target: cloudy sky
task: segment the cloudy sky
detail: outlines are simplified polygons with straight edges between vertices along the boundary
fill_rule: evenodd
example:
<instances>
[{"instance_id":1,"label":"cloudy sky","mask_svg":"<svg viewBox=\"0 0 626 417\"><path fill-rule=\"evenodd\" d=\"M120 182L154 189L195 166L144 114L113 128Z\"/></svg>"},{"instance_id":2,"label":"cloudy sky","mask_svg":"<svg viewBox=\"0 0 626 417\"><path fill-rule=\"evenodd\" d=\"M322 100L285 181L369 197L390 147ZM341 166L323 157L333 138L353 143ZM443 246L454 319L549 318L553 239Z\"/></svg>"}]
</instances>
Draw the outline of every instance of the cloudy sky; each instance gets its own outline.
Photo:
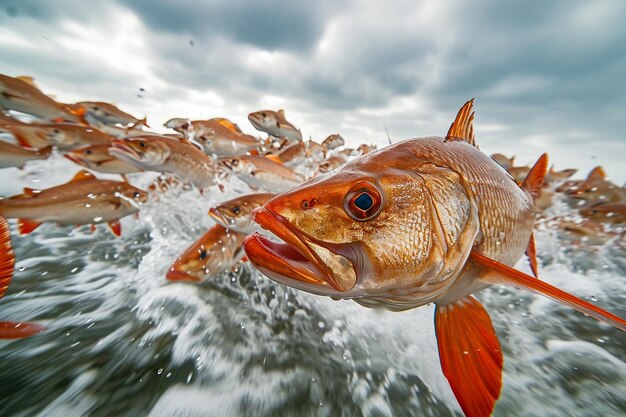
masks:
<instances>
[{"instance_id":1,"label":"cloudy sky","mask_svg":"<svg viewBox=\"0 0 626 417\"><path fill-rule=\"evenodd\" d=\"M626 177L626 1L568 1L407 1L346 0L298 2L289 0L252 1L230 0L41 1L35 0L0 0L0 74L33 76L43 90L66 102L88 99L110 101L137 115L147 115L153 128L173 116L204 118L222 116L235 120L247 132L254 132L246 117L249 112L263 108L285 108L287 116L306 136L321 140L330 133L340 133L351 143L387 144L386 127L393 141L417 136L444 135L459 107L469 98L476 97L476 130L478 143L484 151L516 154L522 164L533 161L546 150L558 168L579 167L583 173L602 163L612 179L622 183Z\"/></svg>"}]
</instances>

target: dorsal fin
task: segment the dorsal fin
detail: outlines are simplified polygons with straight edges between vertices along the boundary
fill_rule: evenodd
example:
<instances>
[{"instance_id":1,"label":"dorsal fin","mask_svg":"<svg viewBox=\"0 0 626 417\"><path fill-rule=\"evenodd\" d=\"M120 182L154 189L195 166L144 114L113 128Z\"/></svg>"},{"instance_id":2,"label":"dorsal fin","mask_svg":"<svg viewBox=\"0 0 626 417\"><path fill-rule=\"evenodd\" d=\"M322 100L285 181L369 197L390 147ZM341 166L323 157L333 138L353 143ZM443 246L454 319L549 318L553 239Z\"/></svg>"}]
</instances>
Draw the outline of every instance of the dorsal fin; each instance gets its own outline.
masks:
<instances>
[{"instance_id":1,"label":"dorsal fin","mask_svg":"<svg viewBox=\"0 0 626 417\"><path fill-rule=\"evenodd\" d=\"M548 170L548 157L547 153L543 153L539 158L530 170L526 177L522 183L521 188L527 191L532 197L534 201L539 195Z\"/></svg>"},{"instance_id":2,"label":"dorsal fin","mask_svg":"<svg viewBox=\"0 0 626 417\"><path fill-rule=\"evenodd\" d=\"M40 194L42 190L29 188L28 187L24 187L23 190L23 195L26 196L31 197L35 197L39 195Z\"/></svg>"},{"instance_id":3,"label":"dorsal fin","mask_svg":"<svg viewBox=\"0 0 626 417\"><path fill-rule=\"evenodd\" d=\"M280 109L276 112L283 117L285 117L285 114L284 109Z\"/></svg>"},{"instance_id":4,"label":"dorsal fin","mask_svg":"<svg viewBox=\"0 0 626 417\"><path fill-rule=\"evenodd\" d=\"M89 172L85 170L80 170L68 183L79 181L90 180L97 179L94 175Z\"/></svg>"},{"instance_id":5,"label":"dorsal fin","mask_svg":"<svg viewBox=\"0 0 626 417\"><path fill-rule=\"evenodd\" d=\"M463 105L463 106L459 111L446 136L446 141L450 141L459 140L464 141L474 146L476 146L473 128L474 113L473 106L474 99L471 99Z\"/></svg>"},{"instance_id":6,"label":"dorsal fin","mask_svg":"<svg viewBox=\"0 0 626 417\"><path fill-rule=\"evenodd\" d=\"M605 179L606 175L604 170L602 166L598 166L594 168L593 168L588 175L586 180L588 181L601 180Z\"/></svg>"},{"instance_id":7,"label":"dorsal fin","mask_svg":"<svg viewBox=\"0 0 626 417\"><path fill-rule=\"evenodd\" d=\"M32 76L17 76L15 78L28 84L38 89L38 86L35 84L34 79Z\"/></svg>"}]
</instances>

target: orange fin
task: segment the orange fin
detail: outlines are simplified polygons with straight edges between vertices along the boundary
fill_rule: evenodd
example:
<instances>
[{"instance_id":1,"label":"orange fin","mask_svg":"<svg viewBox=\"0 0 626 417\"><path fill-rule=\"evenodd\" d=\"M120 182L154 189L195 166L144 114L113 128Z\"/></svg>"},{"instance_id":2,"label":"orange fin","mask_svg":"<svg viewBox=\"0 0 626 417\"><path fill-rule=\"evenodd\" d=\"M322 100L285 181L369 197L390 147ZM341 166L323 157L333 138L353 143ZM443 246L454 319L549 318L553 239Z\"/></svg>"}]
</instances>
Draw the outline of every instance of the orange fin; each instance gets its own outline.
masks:
<instances>
[{"instance_id":1,"label":"orange fin","mask_svg":"<svg viewBox=\"0 0 626 417\"><path fill-rule=\"evenodd\" d=\"M79 181L88 180L98 179L94 176L94 175L89 172L85 170L80 170L68 183Z\"/></svg>"},{"instance_id":2,"label":"orange fin","mask_svg":"<svg viewBox=\"0 0 626 417\"><path fill-rule=\"evenodd\" d=\"M491 284L501 284L512 285L528 291L540 294L595 318L600 321L604 322L621 330L626 331L626 320L621 318L590 303L572 295L549 284L508 266L484 256L473 250L470 253L470 257L473 261L498 273L497 277L492 275L483 279Z\"/></svg>"},{"instance_id":3,"label":"orange fin","mask_svg":"<svg viewBox=\"0 0 626 417\"><path fill-rule=\"evenodd\" d=\"M605 179L606 175L604 169L600 166L596 166L598 167L593 168L588 175L586 179L588 181L601 180Z\"/></svg>"},{"instance_id":4,"label":"orange fin","mask_svg":"<svg viewBox=\"0 0 626 417\"><path fill-rule=\"evenodd\" d=\"M108 225L110 229L115 236L120 237L122 232L121 225L120 221L118 220L108 221Z\"/></svg>"},{"instance_id":5,"label":"orange fin","mask_svg":"<svg viewBox=\"0 0 626 417\"><path fill-rule=\"evenodd\" d=\"M19 339L32 336L36 334L40 333L46 330L45 326L36 323L28 322L16 322L0 321L0 339Z\"/></svg>"},{"instance_id":6,"label":"orange fin","mask_svg":"<svg viewBox=\"0 0 626 417\"><path fill-rule=\"evenodd\" d=\"M279 156L274 154L269 154L271 155L265 155L266 158L271 160L277 163L283 164L283 162Z\"/></svg>"},{"instance_id":7,"label":"orange fin","mask_svg":"<svg viewBox=\"0 0 626 417\"><path fill-rule=\"evenodd\" d=\"M23 218L19 218L18 221L18 231L20 235L23 235L31 233L33 231L41 225L41 223L30 219Z\"/></svg>"},{"instance_id":8,"label":"orange fin","mask_svg":"<svg viewBox=\"0 0 626 417\"><path fill-rule=\"evenodd\" d=\"M17 76L15 78L30 85L31 86L36 88L39 89L36 84L35 85L34 78L31 76Z\"/></svg>"},{"instance_id":9,"label":"orange fin","mask_svg":"<svg viewBox=\"0 0 626 417\"><path fill-rule=\"evenodd\" d=\"M537 278L539 278L538 271L538 265L536 257L536 249L535 244L534 233L531 233L529 241L526 252L533 275Z\"/></svg>"},{"instance_id":10,"label":"orange fin","mask_svg":"<svg viewBox=\"0 0 626 417\"><path fill-rule=\"evenodd\" d=\"M23 190L23 196L34 197L38 196L41 192L43 190L28 188L29 187L24 187Z\"/></svg>"},{"instance_id":11,"label":"orange fin","mask_svg":"<svg viewBox=\"0 0 626 417\"><path fill-rule=\"evenodd\" d=\"M96 230L96 226L95 224L91 224L90 226L90 230L93 234ZM78 225L77 228L82 226Z\"/></svg>"},{"instance_id":12,"label":"orange fin","mask_svg":"<svg viewBox=\"0 0 626 417\"><path fill-rule=\"evenodd\" d=\"M463 106L459 111L446 136L446 141L452 141L457 140L464 141L476 147L473 125L474 116L473 105L474 99L471 99L463 105Z\"/></svg>"},{"instance_id":13,"label":"orange fin","mask_svg":"<svg viewBox=\"0 0 626 417\"><path fill-rule=\"evenodd\" d=\"M480 303L473 296L467 296L462 299L450 304L437 306L435 314L435 327L440 359L443 372L451 387L466 417L490 417L501 391L502 379L503 357L498 339L488 314Z\"/></svg>"},{"instance_id":14,"label":"orange fin","mask_svg":"<svg viewBox=\"0 0 626 417\"><path fill-rule=\"evenodd\" d=\"M15 256L12 247L10 237L10 229L8 223L4 218L0 217L0 298L4 295L13 277L15 264Z\"/></svg>"},{"instance_id":15,"label":"orange fin","mask_svg":"<svg viewBox=\"0 0 626 417\"><path fill-rule=\"evenodd\" d=\"M525 190L532 196L534 201L539 195L547 173L548 167L548 155L544 152L530 170L526 177L522 183L521 188Z\"/></svg>"},{"instance_id":16,"label":"orange fin","mask_svg":"<svg viewBox=\"0 0 626 417\"><path fill-rule=\"evenodd\" d=\"M166 274L166 279L170 281L181 282L201 282L201 280L193 275L183 271L180 271L171 267L169 271Z\"/></svg>"}]
</instances>

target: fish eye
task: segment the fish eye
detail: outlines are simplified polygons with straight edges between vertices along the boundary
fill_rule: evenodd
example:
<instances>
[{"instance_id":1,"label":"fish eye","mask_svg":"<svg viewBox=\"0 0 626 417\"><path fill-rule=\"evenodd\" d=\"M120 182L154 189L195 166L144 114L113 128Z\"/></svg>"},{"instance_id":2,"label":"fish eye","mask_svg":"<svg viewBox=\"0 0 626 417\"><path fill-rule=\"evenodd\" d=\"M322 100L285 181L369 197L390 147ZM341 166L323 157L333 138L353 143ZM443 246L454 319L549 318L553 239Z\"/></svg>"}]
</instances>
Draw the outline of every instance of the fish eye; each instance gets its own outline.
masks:
<instances>
[{"instance_id":1,"label":"fish eye","mask_svg":"<svg viewBox=\"0 0 626 417\"><path fill-rule=\"evenodd\" d=\"M207 253L206 249L203 249L199 251L199 258L200 260L204 260L207 256Z\"/></svg>"},{"instance_id":2,"label":"fish eye","mask_svg":"<svg viewBox=\"0 0 626 417\"><path fill-rule=\"evenodd\" d=\"M98 111L99 109L99 107L98 106L94 106L93 109L94 111Z\"/></svg>"},{"instance_id":3,"label":"fish eye","mask_svg":"<svg viewBox=\"0 0 626 417\"><path fill-rule=\"evenodd\" d=\"M237 206L235 206L231 208L231 212L236 215L238 215L241 211L241 209Z\"/></svg>"},{"instance_id":4,"label":"fish eye","mask_svg":"<svg viewBox=\"0 0 626 417\"><path fill-rule=\"evenodd\" d=\"M54 130L53 128L53 133L55 134L59 134L60 132L60 130L55 128Z\"/></svg>"},{"instance_id":5,"label":"fish eye","mask_svg":"<svg viewBox=\"0 0 626 417\"><path fill-rule=\"evenodd\" d=\"M92 154L92 150L88 149L84 152L88 155L91 155Z\"/></svg>"},{"instance_id":6,"label":"fish eye","mask_svg":"<svg viewBox=\"0 0 626 417\"><path fill-rule=\"evenodd\" d=\"M136 192L133 193L133 197L135 198L139 198L140 197L140 193L136 191Z\"/></svg>"},{"instance_id":7,"label":"fish eye","mask_svg":"<svg viewBox=\"0 0 626 417\"><path fill-rule=\"evenodd\" d=\"M238 165L239 161L237 159L233 159L232 161L231 159L231 165L235 167Z\"/></svg>"},{"instance_id":8,"label":"fish eye","mask_svg":"<svg viewBox=\"0 0 626 417\"><path fill-rule=\"evenodd\" d=\"M344 202L344 209L349 216L355 220L360 221L366 221L375 217L379 214L382 207L382 199L381 194L375 186L367 182L360 182L355 184L346 195Z\"/></svg>"},{"instance_id":9,"label":"fish eye","mask_svg":"<svg viewBox=\"0 0 626 417\"><path fill-rule=\"evenodd\" d=\"M139 144L140 147L145 148L147 146L145 142L144 141L140 141Z\"/></svg>"},{"instance_id":10,"label":"fish eye","mask_svg":"<svg viewBox=\"0 0 626 417\"><path fill-rule=\"evenodd\" d=\"M264 112L262 112L262 117L265 118L266 117L266 113Z\"/></svg>"}]
</instances>

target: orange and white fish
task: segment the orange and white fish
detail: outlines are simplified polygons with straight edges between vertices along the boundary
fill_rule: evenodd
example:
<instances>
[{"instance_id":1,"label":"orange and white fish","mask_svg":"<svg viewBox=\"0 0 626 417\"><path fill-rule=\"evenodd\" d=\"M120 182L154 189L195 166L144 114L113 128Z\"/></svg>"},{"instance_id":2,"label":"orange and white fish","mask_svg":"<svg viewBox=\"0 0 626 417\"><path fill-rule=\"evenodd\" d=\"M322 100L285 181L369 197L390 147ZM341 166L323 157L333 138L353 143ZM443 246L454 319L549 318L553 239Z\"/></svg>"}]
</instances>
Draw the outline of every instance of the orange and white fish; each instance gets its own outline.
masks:
<instances>
[{"instance_id":1,"label":"orange and white fish","mask_svg":"<svg viewBox=\"0 0 626 417\"><path fill-rule=\"evenodd\" d=\"M323 173L327 173L339 167L348 161L344 156L340 154L336 154L329 157L323 161L319 165L319 172Z\"/></svg>"},{"instance_id":2,"label":"orange and white fish","mask_svg":"<svg viewBox=\"0 0 626 417\"><path fill-rule=\"evenodd\" d=\"M13 277L15 265L15 256L12 247L10 237L10 229L8 223L4 218L0 217L0 299L4 296ZM32 336L45 330L45 327L36 323L0 321L0 339L17 339Z\"/></svg>"},{"instance_id":3,"label":"orange and white fish","mask_svg":"<svg viewBox=\"0 0 626 417\"><path fill-rule=\"evenodd\" d=\"M35 86L31 77L11 77L0 73L0 108L17 111L35 116L41 119L52 121L58 121L81 122L81 117L73 112L65 106L55 101Z\"/></svg>"},{"instance_id":4,"label":"orange and white fish","mask_svg":"<svg viewBox=\"0 0 626 417\"><path fill-rule=\"evenodd\" d=\"M65 157L79 165L98 172L124 175L127 174L141 172L142 169L125 161L119 159L109 153L110 143L103 145L95 145L79 148L65 154Z\"/></svg>"},{"instance_id":5,"label":"orange and white fish","mask_svg":"<svg viewBox=\"0 0 626 417\"><path fill-rule=\"evenodd\" d=\"M298 129L285 118L285 114L283 109L277 110L279 111L266 110L257 111L249 114L248 118L252 125L258 130L273 136L286 139L291 142L298 141L302 141L302 135L299 129Z\"/></svg>"},{"instance_id":6,"label":"orange and white fish","mask_svg":"<svg viewBox=\"0 0 626 417\"><path fill-rule=\"evenodd\" d=\"M186 135L188 129L191 124L191 120L184 118L173 118L165 122L163 126L167 128L172 129L179 133Z\"/></svg>"},{"instance_id":7,"label":"orange and white fish","mask_svg":"<svg viewBox=\"0 0 626 417\"><path fill-rule=\"evenodd\" d=\"M614 202L612 203L626 202L626 188L617 185L606 179L606 175L604 171L601 167L596 167L590 173L586 179L568 187L564 192L572 199L573 199L578 207L586 207L601 202Z\"/></svg>"},{"instance_id":8,"label":"orange and white fish","mask_svg":"<svg viewBox=\"0 0 626 417\"><path fill-rule=\"evenodd\" d=\"M217 223L227 228L244 233L252 233L255 229L252 219L252 211L263 205L277 194L272 193L257 193L242 196L223 202L216 206L211 208L208 213Z\"/></svg>"},{"instance_id":9,"label":"orange and white fish","mask_svg":"<svg viewBox=\"0 0 626 417\"><path fill-rule=\"evenodd\" d=\"M360 155L365 155L372 152L377 149L376 145L361 144L357 149Z\"/></svg>"},{"instance_id":10,"label":"orange and white fish","mask_svg":"<svg viewBox=\"0 0 626 417\"><path fill-rule=\"evenodd\" d=\"M20 234L26 234L31 232L44 222L55 222L61 225L75 225L107 223L115 235L119 236L121 232L120 218L137 213L139 209L139 205L147 200L147 193L125 182L102 180L97 179L87 171L80 171L68 183L42 190L36 190L25 188L23 194L0 200L0 216L7 218L18 218L18 229Z\"/></svg>"},{"instance_id":11,"label":"orange and white fish","mask_svg":"<svg viewBox=\"0 0 626 417\"><path fill-rule=\"evenodd\" d=\"M339 134L331 134L323 141L321 145L328 151L336 149L345 145L345 141L343 137Z\"/></svg>"},{"instance_id":12,"label":"orange and white fish","mask_svg":"<svg viewBox=\"0 0 626 417\"><path fill-rule=\"evenodd\" d=\"M167 280L174 281L201 282L224 271L231 269L243 256L243 251L241 245L245 234L228 229L218 224L211 228L189 247L183 253L170 267L166 275Z\"/></svg>"},{"instance_id":13,"label":"orange and white fish","mask_svg":"<svg viewBox=\"0 0 626 417\"><path fill-rule=\"evenodd\" d=\"M109 144L112 139L109 135L93 127L67 123L34 123L30 124L22 123L21 124L5 125L5 129L9 131L22 146L37 149L41 149L50 146L55 146L61 149L65 150L87 145L104 144Z\"/></svg>"},{"instance_id":14,"label":"orange and white fish","mask_svg":"<svg viewBox=\"0 0 626 417\"><path fill-rule=\"evenodd\" d=\"M201 191L210 186L215 184L216 174L215 162L194 145L186 141L156 135L142 137L113 140L110 154L143 170L171 173L175 175L185 182L189 182Z\"/></svg>"},{"instance_id":15,"label":"orange and white fish","mask_svg":"<svg viewBox=\"0 0 626 417\"><path fill-rule=\"evenodd\" d=\"M17 167L22 168L28 161L41 160L47 159L50 155L53 147L48 147L37 150L27 149L17 145L1 140L0 141L0 168L13 167Z\"/></svg>"},{"instance_id":16,"label":"orange and white fish","mask_svg":"<svg viewBox=\"0 0 626 417\"><path fill-rule=\"evenodd\" d=\"M71 107L75 109L82 109L86 118L90 116L107 125L114 125L119 124L124 126L131 125L132 128L136 128L142 125L148 127L147 118L140 119L133 116L128 113L123 111L113 104L105 102L93 101L82 101L74 104Z\"/></svg>"},{"instance_id":17,"label":"orange and white fish","mask_svg":"<svg viewBox=\"0 0 626 417\"><path fill-rule=\"evenodd\" d=\"M271 200L253 212L253 220L285 242L280 244L259 234L248 235L243 243L247 257L265 275L278 282L310 293L353 300L365 306L401 311L435 302L435 326L442 369L465 415L469 417L490 416L501 390L503 358L499 343L487 312L472 294L494 284L508 284L542 294L624 330L626 321L512 267L527 252L534 261L533 229L535 213L533 197L542 185L548 166L545 154L538 160L520 188L503 169L475 146L472 123L474 114L471 101L465 104L445 137L426 137L407 140L358 158L327 175L315 178Z\"/></svg>"},{"instance_id":18,"label":"orange and white fish","mask_svg":"<svg viewBox=\"0 0 626 417\"><path fill-rule=\"evenodd\" d=\"M626 226L626 203L621 202L617 203L606 202L604 203L601 202L582 209L580 210L580 214L585 217L602 223L622 224Z\"/></svg>"},{"instance_id":19,"label":"orange and white fish","mask_svg":"<svg viewBox=\"0 0 626 417\"><path fill-rule=\"evenodd\" d=\"M234 131L215 120L209 120L205 121L192 121L186 132L187 139L192 140L200 144L206 154L221 157L226 157L242 155L253 152L258 153L261 144L257 138Z\"/></svg>"},{"instance_id":20,"label":"orange and white fish","mask_svg":"<svg viewBox=\"0 0 626 417\"><path fill-rule=\"evenodd\" d=\"M304 163L307 157L305 144L302 142L297 142L293 144L286 147L279 152L275 154L270 155L266 155L266 156L291 168L294 168Z\"/></svg>"},{"instance_id":21,"label":"orange and white fish","mask_svg":"<svg viewBox=\"0 0 626 417\"><path fill-rule=\"evenodd\" d=\"M307 158L310 158L313 162L318 163L324 160L326 156L326 149L321 145L313 140L305 141L305 150Z\"/></svg>"},{"instance_id":22,"label":"orange and white fish","mask_svg":"<svg viewBox=\"0 0 626 417\"><path fill-rule=\"evenodd\" d=\"M491 155L491 158L499 165L506 170L507 170L514 166L514 164L515 156L514 156L510 158L500 153L496 153Z\"/></svg>"},{"instance_id":23,"label":"orange and white fish","mask_svg":"<svg viewBox=\"0 0 626 417\"><path fill-rule=\"evenodd\" d=\"M248 185L253 190L263 189L270 192L281 193L301 183L304 179L302 175L287 167L264 156L251 155L231 158L225 158L220 161L220 165L231 171L240 179Z\"/></svg>"}]
</instances>

